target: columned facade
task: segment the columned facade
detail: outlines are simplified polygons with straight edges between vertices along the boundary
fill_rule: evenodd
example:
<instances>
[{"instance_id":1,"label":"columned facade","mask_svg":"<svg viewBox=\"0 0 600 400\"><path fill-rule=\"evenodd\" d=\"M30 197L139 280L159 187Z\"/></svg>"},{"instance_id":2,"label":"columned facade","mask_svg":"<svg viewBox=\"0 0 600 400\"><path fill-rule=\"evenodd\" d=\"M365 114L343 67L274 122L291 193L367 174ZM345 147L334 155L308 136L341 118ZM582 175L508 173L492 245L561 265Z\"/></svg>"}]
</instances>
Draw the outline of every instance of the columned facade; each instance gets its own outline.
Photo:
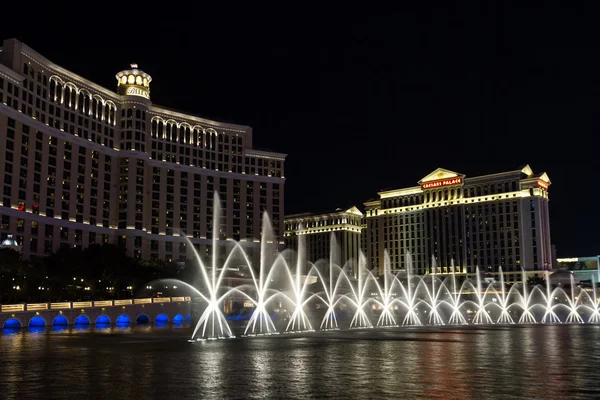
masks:
<instances>
[{"instance_id":1,"label":"columned facade","mask_svg":"<svg viewBox=\"0 0 600 400\"><path fill-rule=\"evenodd\" d=\"M477 177L470 177L440 168L419 181L419 186L402 189L379 192L379 198L365 203L366 211L365 249L367 258L375 270L383 274L385 250L389 253L391 271L398 271L410 267L414 274L475 274L477 266L482 272L494 275L502 269L513 280L520 280L522 268L530 275L541 275L542 271L552 268L552 253L550 239L548 204L548 190L550 183L547 173L536 174L527 166L519 170Z\"/></svg>"}]
</instances>

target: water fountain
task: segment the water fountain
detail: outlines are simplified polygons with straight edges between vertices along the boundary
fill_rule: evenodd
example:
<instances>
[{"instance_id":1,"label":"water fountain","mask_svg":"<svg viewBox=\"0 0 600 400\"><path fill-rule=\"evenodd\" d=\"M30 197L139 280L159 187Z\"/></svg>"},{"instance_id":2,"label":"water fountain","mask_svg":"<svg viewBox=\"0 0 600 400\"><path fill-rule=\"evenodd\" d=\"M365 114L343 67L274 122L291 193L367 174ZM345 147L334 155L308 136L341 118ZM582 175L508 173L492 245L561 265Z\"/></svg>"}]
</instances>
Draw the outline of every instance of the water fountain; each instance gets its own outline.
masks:
<instances>
[{"instance_id":1,"label":"water fountain","mask_svg":"<svg viewBox=\"0 0 600 400\"><path fill-rule=\"evenodd\" d=\"M224 303L235 295L237 299L244 299L245 307L251 304L252 312L242 334L248 336L279 334L278 325L283 332L297 334L312 331L316 325L322 331L344 328L361 329L379 327L454 325L530 324L541 323L600 323L600 306L595 283L589 293L577 286L571 274L569 288L553 287L549 271L544 271L545 286L528 286L525 271L521 271L521 283L507 284L501 266L495 277L482 275L477 266L473 277L466 273L464 267L460 276L462 283L456 282L459 277L452 260L449 273L442 273L434 257L431 262L431 273L424 276L413 275L413 264L410 252L406 253L406 269L394 274L389 256L385 251L383 273L378 278L369 269L363 254L352 272L348 266L340 267L337 258L337 244L333 233L331 241L331 255L319 268L306 259L304 238L300 237L298 250L277 254L277 244L273 239L269 217L264 214L260 246L261 251L259 270L255 271L242 245L234 241L227 241L229 252L220 266L218 251L213 250L208 268L190 241L202 282L198 289L179 281L176 283L191 290L204 308L194 328L190 341L236 337L224 312ZM225 286L227 272L236 256L249 272L248 284L231 287ZM219 199L215 194L212 242L216 250L219 238ZM338 318L344 308L352 312L346 322ZM279 308L288 308L292 314L286 317L278 314Z\"/></svg>"},{"instance_id":2,"label":"water fountain","mask_svg":"<svg viewBox=\"0 0 600 400\"><path fill-rule=\"evenodd\" d=\"M430 306L429 325L445 325L439 313L438 308L440 304L439 297L442 292L443 285L439 286L437 292L435 287L436 279L435 273L437 270L437 264L434 256L432 254L432 266L431 283L432 287L431 291L428 291L428 296L430 300Z\"/></svg>"}]
</instances>

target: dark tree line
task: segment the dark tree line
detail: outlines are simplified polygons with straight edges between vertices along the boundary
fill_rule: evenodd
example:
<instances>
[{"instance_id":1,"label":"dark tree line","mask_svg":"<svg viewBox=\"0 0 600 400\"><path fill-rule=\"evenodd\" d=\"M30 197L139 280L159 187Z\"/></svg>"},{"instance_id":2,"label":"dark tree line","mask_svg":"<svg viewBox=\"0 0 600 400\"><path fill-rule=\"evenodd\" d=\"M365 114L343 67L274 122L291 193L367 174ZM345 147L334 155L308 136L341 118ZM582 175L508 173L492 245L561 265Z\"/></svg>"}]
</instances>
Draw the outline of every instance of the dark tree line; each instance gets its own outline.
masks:
<instances>
[{"instance_id":1,"label":"dark tree line","mask_svg":"<svg viewBox=\"0 0 600 400\"><path fill-rule=\"evenodd\" d=\"M21 303L99 300L140 297L138 295L151 296L159 295L159 287L152 290L146 290L147 284L158 279L174 278L193 283L196 269L190 262L183 265L151 260L136 260L127 256L123 249L111 244L106 245L93 245L85 249L77 248L64 248L45 258L37 260L22 260L19 253L11 249L0 249L0 304ZM163 287L161 289L163 296L185 295Z\"/></svg>"}]
</instances>

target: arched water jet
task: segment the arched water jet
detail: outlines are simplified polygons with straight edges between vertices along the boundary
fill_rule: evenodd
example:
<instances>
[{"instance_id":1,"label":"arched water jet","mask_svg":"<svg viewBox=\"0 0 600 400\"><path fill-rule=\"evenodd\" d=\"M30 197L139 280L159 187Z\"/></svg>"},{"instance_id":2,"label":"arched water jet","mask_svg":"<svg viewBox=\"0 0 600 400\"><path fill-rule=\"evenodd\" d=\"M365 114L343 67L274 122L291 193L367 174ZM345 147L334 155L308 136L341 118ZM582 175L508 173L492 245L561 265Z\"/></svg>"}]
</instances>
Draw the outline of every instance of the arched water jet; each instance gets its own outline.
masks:
<instances>
[{"instance_id":1,"label":"arched water jet","mask_svg":"<svg viewBox=\"0 0 600 400\"><path fill-rule=\"evenodd\" d=\"M499 306L501 310L501 313L496 323L501 324L514 324L514 321L509 312L508 297L506 293L506 287L504 281L504 276L501 265L499 268L500 283L500 287L501 291L499 295L496 289L495 291L496 299L498 300Z\"/></svg>"},{"instance_id":2,"label":"arched water jet","mask_svg":"<svg viewBox=\"0 0 600 400\"><path fill-rule=\"evenodd\" d=\"M527 280L526 275L523 269L521 274L522 280L523 292L521 298L521 305L523 312L520 317L519 322L521 324L525 323L529 324L533 324L537 322L531 312L530 297L527 285Z\"/></svg>"},{"instance_id":3,"label":"arched water jet","mask_svg":"<svg viewBox=\"0 0 600 400\"><path fill-rule=\"evenodd\" d=\"M566 296L568 303L569 311L569 315L567 316L566 323L582 323L584 322L581 316L579 315L577 303L578 301L575 296L574 289L575 284L574 283L574 277L571 273L570 279L571 293L571 297Z\"/></svg>"},{"instance_id":4,"label":"arched water jet","mask_svg":"<svg viewBox=\"0 0 600 400\"><path fill-rule=\"evenodd\" d=\"M252 335L257 334L261 335L265 334L269 335L278 333L276 328L269 314L266 306L270 298L266 296L269 289L269 282L274 268L270 265L268 256L273 253L273 242L272 228L268 214L265 212L263 215L262 233L261 240L260 265L258 285L256 288L257 298L255 302L256 307L248 323L244 332L245 336L250 331Z\"/></svg>"},{"instance_id":5,"label":"arched water jet","mask_svg":"<svg viewBox=\"0 0 600 400\"><path fill-rule=\"evenodd\" d=\"M431 279L431 293L427 288L428 297L430 301L430 306L429 325L444 325L444 322L441 317L438 311L439 301L439 296L443 285L439 285L437 292L436 289L436 280L435 273L437 269L437 264L434 256L432 254L432 274L430 275Z\"/></svg>"},{"instance_id":6,"label":"arched water jet","mask_svg":"<svg viewBox=\"0 0 600 400\"><path fill-rule=\"evenodd\" d=\"M592 305L591 309L592 313L588 321L590 323L600 323L600 306L599 301L597 297L597 286L596 279L593 275L592 279L593 295L591 299Z\"/></svg>"},{"instance_id":7,"label":"arched water jet","mask_svg":"<svg viewBox=\"0 0 600 400\"><path fill-rule=\"evenodd\" d=\"M383 290L380 286L378 282L377 284L379 293L382 299L381 304L382 312L377 322L377 326L380 327L380 326L389 327L397 326L396 321L391 311L393 293L392 288L393 285L389 283L390 275L390 258L386 250L384 253L384 270L383 275L384 281L384 285Z\"/></svg>"},{"instance_id":8,"label":"arched water jet","mask_svg":"<svg viewBox=\"0 0 600 400\"><path fill-rule=\"evenodd\" d=\"M462 292L462 286L460 291L457 291L456 285L456 281L454 260L452 258L451 262L452 272L451 276L452 286L452 290L450 294L452 312L449 321L449 325L467 325L468 323L466 319L459 309L461 304L460 300Z\"/></svg>"},{"instance_id":9,"label":"arched water jet","mask_svg":"<svg viewBox=\"0 0 600 400\"><path fill-rule=\"evenodd\" d=\"M208 305L202 314L192 334L191 340L198 339L198 340L207 339L212 340L220 338L234 337L234 336L220 307L218 297L218 291L226 268L223 268L217 278L218 244L220 221L220 200L216 191L214 197L213 231L212 234L212 256L211 273L210 278L202 261L193 244L186 238L188 245L192 248L197 264L201 270L205 285L208 292L208 296L202 296L208 303ZM196 335L202 327L201 333L198 338Z\"/></svg>"},{"instance_id":10,"label":"arched water jet","mask_svg":"<svg viewBox=\"0 0 600 400\"><path fill-rule=\"evenodd\" d=\"M407 250L406 257L407 263L406 268L407 284L406 289L401 283L401 288L403 291L406 298L405 306L407 307L407 313L401 325L412 325L421 326L422 324L415 310L415 302L416 290L413 294L411 278L412 262L412 258L411 253Z\"/></svg>"},{"instance_id":11,"label":"arched water jet","mask_svg":"<svg viewBox=\"0 0 600 400\"><path fill-rule=\"evenodd\" d=\"M552 305L553 301L553 296L556 289L551 292L550 289L550 280L548 271L544 271L544 276L546 283L546 295L544 296L545 302L545 306L546 310L544 315L542 319L542 324L547 322L552 323L561 323L561 322L557 315L554 311L554 306Z\"/></svg>"},{"instance_id":12,"label":"arched water jet","mask_svg":"<svg viewBox=\"0 0 600 400\"><path fill-rule=\"evenodd\" d=\"M366 263L366 259L361 252L358 265L357 276L358 283L357 288L354 294L356 299L357 307L356 311L350 324L350 328L368 328L373 326L371 321L367 316L364 309L368 302L365 296L366 289L370 279L374 280L372 273L365 268Z\"/></svg>"}]
</instances>

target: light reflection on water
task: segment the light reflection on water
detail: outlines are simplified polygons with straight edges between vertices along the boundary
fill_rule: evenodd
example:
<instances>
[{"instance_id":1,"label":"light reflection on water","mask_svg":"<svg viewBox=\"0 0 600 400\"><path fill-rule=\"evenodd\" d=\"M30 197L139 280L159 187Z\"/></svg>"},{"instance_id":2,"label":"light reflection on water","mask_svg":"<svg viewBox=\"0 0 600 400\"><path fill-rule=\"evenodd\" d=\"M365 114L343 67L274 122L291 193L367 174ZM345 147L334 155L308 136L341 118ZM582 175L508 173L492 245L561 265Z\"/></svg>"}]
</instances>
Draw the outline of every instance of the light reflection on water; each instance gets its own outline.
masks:
<instances>
[{"instance_id":1,"label":"light reflection on water","mask_svg":"<svg viewBox=\"0 0 600 400\"><path fill-rule=\"evenodd\" d=\"M47 329L43 332L32 333L25 330L0 336L0 386L3 399L28 398L119 399L158 398L162 399L237 398L339 399L358 398L599 398L600 390L595 382L600 367L600 353L596 349L600 336L600 326L556 326L426 329L343 331L315 334L306 337L280 336L188 343L189 326L134 326L124 327Z\"/></svg>"}]
</instances>

